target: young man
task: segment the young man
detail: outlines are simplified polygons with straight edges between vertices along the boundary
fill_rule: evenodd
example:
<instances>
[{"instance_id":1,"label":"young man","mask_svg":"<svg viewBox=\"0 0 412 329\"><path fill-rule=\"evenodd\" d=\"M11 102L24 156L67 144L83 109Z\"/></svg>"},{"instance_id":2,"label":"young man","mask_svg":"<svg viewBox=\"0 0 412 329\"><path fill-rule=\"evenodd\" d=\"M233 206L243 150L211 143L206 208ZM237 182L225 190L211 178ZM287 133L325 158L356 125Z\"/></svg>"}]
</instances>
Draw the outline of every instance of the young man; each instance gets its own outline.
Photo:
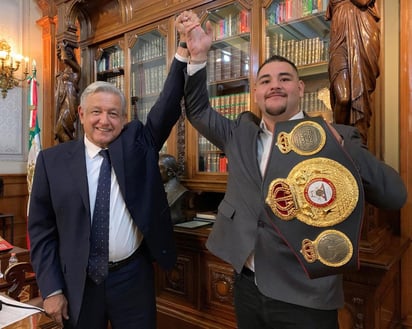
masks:
<instances>
[{"instance_id":1,"label":"young man","mask_svg":"<svg viewBox=\"0 0 412 329\"><path fill-rule=\"evenodd\" d=\"M29 209L29 233L31 245L31 258L42 297L45 311L65 328L90 329L106 329L109 320L113 329L156 329L156 311L153 260L165 268L170 268L175 264L176 256L169 208L158 165L159 152L174 125L181 114L180 102L183 95L184 74L187 58L187 50L179 47L160 96L149 114L145 125L139 121L126 122L126 100L122 92L108 82L94 82L83 91L78 112L85 133L84 138L77 141L66 142L40 152L36 165ZM107 167L105 182L111 192L106 192L106 210L94 215L98 202L96 196L102 189L98 178L102 162L106 163L99 154L101 150L108 150L110 161ZM106 230L97 241L102 244L96 246L93 237L97 229L93 223L104 216L109 223L101 226ZM102 259L100 267L91 266Z\"/></svg>"},{"instance_id":2,"label":"young man","mask_svg":"<svg viewBox=\"0 0 412 329\"><path fill-rule=\"evenodd\" d=\"M243 113L233 120L223 117L210 106L206 83L206 59L212 38L210 25L206 24L206 32L188 16L183 22L187 32L187 41L190 57L185 87L186 114L192 125L203 135L223 151L228 158L229 172L225 196L219 207L216 222L207 242L207 247L211 252L232 265L236 272L234 295L238 329L265 328L324 329L338 328L338 309L343 307L344 300L341 275L330 275L312 279L307 276L296 256L274 225L265 205L264 182L278 178L265 176L274 167L288 164L270 162L275 145L272 141L278 123L306 118L298 106L304 91L304 83L299 79L296 66L286 58L274 56L265 61L258 70L255 85L255 101L261 113L261 120L250 112ZM339 125L325 125L329 138L335 139L336 153L346 151L361 177L361 184L368 202L378 207L393 209L400 209L406 200L406 188L397 172L373 156L361 142L359 132L352 127Z\"/></svg>"}]
</instances>

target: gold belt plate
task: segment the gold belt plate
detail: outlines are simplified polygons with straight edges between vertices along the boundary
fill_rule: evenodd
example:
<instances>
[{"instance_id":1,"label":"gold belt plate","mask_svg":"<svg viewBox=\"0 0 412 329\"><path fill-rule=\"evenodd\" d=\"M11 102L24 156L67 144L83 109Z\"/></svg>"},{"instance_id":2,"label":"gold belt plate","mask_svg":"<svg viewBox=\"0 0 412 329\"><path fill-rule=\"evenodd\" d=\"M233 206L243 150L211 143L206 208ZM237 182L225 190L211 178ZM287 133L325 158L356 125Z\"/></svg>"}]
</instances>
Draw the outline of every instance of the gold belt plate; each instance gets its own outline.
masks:
<instances>
[{"instance_id":1,"label":"gold belt plate","mask_svg":"<svg viewBox=\"0 0 412 329\"><path fill-rule=\"evenodd\" d=\"M286 179L280 178L274 179L269 186L267 196L265 201L270 207L274 214L282 220L291 220L296 218L306 224L317 227L325 227L335 225L345 220L352 212L355 208L357 204L359 196L359 190L356 179L348 169L336 161L326 158L318 157L311 159L305 160L296 165L289 173Z\"/></svg>"},{"instance_id":2,"label":"gold belt plate","mask_svg":"<svg viewBox=\"0 0 412 329\"><path fill-rule=\"evenodd\" d=\"M302 242L302 247L301 252L304 258L308 263L312 263L318 260L326 266L335 267L339 267L345 265L351 258L353 254L353 246L350 240L343 232L335 230L325 230L319 234L315 241L311 241L310 239L304 239Z\"/></svg>"},{"instance_id":3,"label":"gold belt plate","mask_svg":"<svg viewBox=\"0 0 412 329\"><path fill-rule=\"evenodd\" d=\"M319 152L324 146L326 142L326 134L322 126L315 122L311 121L305 121L298 124L294 127L290 133L280 132L278 135L276 144L279 149L281 153L285 154L290 152L292 149L297 154L306 156L315 154Z\"/></svg>"}]
</instances>

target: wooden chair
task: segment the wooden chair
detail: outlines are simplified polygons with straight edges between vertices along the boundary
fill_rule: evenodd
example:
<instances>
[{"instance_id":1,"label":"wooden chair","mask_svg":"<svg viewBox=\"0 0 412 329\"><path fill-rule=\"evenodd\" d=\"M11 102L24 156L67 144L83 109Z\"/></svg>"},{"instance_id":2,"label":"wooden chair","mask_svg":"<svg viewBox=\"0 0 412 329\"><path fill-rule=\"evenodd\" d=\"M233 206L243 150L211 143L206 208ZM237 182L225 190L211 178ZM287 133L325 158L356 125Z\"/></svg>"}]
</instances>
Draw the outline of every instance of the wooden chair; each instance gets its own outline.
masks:
<instances>
[{"instance_id":1,"label":"wooden chair","mask_svg":"<svg viewBox=\"0 0 412 329\"><path fill-rule=\"evenodd\" d=\"M21 302L21 296L24 289L28 286L28 295L27 300L24 300L24 302L38 307L42 307L42 299L39 295L38 287L36 281L35 274L32 266L30 262L19 262L12 265L7 268L4 274L4 278L10 285L7 291L7 295L16 300Z\"/></svg>"}]
</instances>

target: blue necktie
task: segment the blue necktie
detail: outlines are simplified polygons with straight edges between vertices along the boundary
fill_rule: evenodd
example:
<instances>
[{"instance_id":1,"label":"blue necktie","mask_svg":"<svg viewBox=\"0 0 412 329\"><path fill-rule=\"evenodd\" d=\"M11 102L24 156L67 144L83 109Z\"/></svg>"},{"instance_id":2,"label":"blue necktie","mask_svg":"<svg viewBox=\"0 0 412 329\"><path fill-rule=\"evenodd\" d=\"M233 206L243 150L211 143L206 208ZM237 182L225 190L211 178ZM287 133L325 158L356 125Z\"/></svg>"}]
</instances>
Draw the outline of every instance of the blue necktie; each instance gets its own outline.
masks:
<instances>
[{"instance_id":1,"label":"blue necktie","mask_svg":"<svg viewBox=\"0 0 412 329\"><path fill-rule=\"evenodd\" d=\"M104 158L100 168L96 197L91 233L88 272L89 277L97 284L103 282L108 273L108 266L109 222L110 198L111 174L111 165L108 150L102 150L98 153Z\"/></svg>"}]
</instances>

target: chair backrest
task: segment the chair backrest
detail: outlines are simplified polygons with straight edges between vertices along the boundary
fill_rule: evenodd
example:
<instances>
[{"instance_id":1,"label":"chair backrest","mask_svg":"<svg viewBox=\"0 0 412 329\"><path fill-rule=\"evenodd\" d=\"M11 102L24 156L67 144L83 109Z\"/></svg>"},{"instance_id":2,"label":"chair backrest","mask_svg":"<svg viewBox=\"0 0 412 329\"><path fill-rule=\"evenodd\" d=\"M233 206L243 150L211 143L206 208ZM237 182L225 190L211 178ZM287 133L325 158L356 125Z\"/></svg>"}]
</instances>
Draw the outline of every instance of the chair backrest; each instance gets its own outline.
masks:
<instances>
[{"instance_id":1,"label":"chair backrest","mask_svg":"<svg viewBox=\"0 0 412 329\"><path fill-rule=\"evenodd\" d=\"M29 303L33 305L36 304L42 304L41 298L39 297L37 285L33 268L30 262L19 262L10 266L6 269L4 274L4 278L10 285L7 291L7 295L16 300L20 301L22 292L25 287L29 286L29 294L27 300L23 301Z\"/></svg>"}]
</instances>

